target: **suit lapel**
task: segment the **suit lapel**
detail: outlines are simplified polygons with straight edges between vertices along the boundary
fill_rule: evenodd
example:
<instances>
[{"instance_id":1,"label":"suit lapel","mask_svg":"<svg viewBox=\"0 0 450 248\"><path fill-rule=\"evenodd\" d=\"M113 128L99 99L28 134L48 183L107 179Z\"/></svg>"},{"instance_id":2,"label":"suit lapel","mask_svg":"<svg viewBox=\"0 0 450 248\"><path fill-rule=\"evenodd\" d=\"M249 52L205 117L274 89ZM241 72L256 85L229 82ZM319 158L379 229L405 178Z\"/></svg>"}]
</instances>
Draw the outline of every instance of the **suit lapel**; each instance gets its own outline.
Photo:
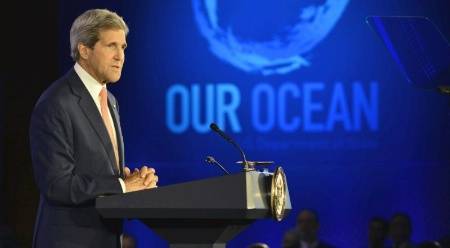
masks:
<instances>
[{"instance_id":1,"label":"suit lapel","mask_svg":"<svg viewBox=\"0 0 450 248\"><path fill-rule=\"evenodd\" d=\"M102 144L105 151L107 153L112 171L115 175L119 175L119 171L115 165L115 157L112 144L109 135L102 118L94 101L78 76L72 68L71 82L71 86L74 93L80 97L79 102L80 107L87 118L90 124L95 131Z\"/></svg>"}]
</instances>

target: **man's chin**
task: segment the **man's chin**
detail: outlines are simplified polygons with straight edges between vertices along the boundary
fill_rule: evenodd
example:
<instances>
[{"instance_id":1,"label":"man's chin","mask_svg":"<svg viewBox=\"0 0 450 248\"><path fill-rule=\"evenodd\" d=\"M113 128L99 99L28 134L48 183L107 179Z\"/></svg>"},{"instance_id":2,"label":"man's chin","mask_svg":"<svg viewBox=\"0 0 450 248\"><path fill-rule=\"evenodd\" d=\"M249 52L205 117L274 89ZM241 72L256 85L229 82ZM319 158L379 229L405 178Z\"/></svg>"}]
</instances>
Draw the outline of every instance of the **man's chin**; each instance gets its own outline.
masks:
<instances>
[{"instance_id":1,"label":"man's chin","mask_svg":"<svg viewBox=\"0 0 450 248\"><path fill-rule=\"evenodd\" d=\"M120 76L116 77L112 77L108 79L109 83L115 83L119 81L120 77Z\"/></svg>"}]
</instances>

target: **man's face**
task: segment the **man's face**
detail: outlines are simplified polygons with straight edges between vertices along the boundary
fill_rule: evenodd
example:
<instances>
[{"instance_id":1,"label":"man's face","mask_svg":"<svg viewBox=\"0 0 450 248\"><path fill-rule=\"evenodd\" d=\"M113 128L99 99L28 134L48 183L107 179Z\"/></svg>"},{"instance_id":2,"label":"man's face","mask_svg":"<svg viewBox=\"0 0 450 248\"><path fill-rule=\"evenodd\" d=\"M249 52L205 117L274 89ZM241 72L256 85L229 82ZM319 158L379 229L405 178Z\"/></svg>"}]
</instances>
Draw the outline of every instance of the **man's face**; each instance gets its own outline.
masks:
<instances>
[{"instance_id":1,"label":"man's face","mask_svg":"<svg viewBox=\"0 0 450 248\"><path fill-rule=\"evenodd\" d=\"M80 54L85 63L86 70L100 83L117 82L120 78L125 58L124 51L127 45L126 42L126 38L124 30L118 29L110 29L108 30L103 30L99 32L99 39L92 49L81 45Z\"/></svg>"},{"instance_id":2,"label":"man's face","mask_svg":"<svg viewBox=\"0 0 450 248\"><path fill-rule=\"evenodd\" d=\"M317 232L319 227L319 223L318 223L314 214L309 211L303 211L298 215L297 222L297 227L301 235L301 238L304 239L308 240L312 240L316 239Z\"/></svg>"},{"instance_id":3,"label":"man's face","mask_svg":"<svg viewBox=\"0 0 450 248\"><path fill-rule=\"evenodd\" d=\"M374 243L378 242L382 242L384 241L386 237L385 238L386 231L383 223L376 221L374 221L370 223L369 228L369 241Z\"/></svg>"},{"instance_id":4,"label":"man's face","mask_svg":"<svg viewBox=\"0 0 450 248\"><path fill-rule=\"evenodd\" d=\"M406 217L398 216L391 220L390 227L390 231L391 239L392 239L394 243L399 243L404 242L409 240L411 233L409 221L405 218Z\"/></svg>"}]
</instances>

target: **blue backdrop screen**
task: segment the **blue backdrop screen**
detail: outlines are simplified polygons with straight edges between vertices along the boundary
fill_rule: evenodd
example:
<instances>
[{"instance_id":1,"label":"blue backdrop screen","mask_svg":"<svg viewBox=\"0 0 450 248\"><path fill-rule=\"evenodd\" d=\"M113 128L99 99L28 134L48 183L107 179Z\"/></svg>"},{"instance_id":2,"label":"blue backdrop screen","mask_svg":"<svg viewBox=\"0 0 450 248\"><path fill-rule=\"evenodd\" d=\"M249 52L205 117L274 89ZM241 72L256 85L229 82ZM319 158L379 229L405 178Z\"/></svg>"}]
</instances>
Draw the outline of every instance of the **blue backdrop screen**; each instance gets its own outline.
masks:
<instances>
[{"instance_id":1,"label":"blue backdrop screen","mask_svg":"<svg viewBox=\"0 0 450 248\"><path fill-rule=\"evenodd\" d=\"M234 162L240 159L238 152L221 138L209 131L209 123L215 122L240 143L250 160L273 160L286 170L293 209L292 213L281 223L270 220L258 221L229 243L229 247L244 247L253 242L266 242L272 247L279 247L284 232L294 226L296 215L301 208L316 208L321 221L320 238L339 247L365 247L368 221L373 215L388 217L398 211L410 213L413 223L413 240L435 239L449 232L450 214L450 191L448 98L431 91L423 91L409 85L381 41L365 22L366 15L429 15L420 1L354 1L350 0L304 1L215 1L197 0L177 1L155 0L122 3L99 1L83 4L61 1L61 63L63 71L74 64L69 60L68 31L74 18L88 8L109 8L121 14L130 27L125 65L121 80L110 88L118 99L125 141L127 163L131 168L149 164L157 169L161 186L220 175L220 171L203 163L205 156L212 155L234 173L241 170ZM139 247L167 247L166 243L138 221L129 221L125 228L138 239Z\"/></svg>"}]
</instances>

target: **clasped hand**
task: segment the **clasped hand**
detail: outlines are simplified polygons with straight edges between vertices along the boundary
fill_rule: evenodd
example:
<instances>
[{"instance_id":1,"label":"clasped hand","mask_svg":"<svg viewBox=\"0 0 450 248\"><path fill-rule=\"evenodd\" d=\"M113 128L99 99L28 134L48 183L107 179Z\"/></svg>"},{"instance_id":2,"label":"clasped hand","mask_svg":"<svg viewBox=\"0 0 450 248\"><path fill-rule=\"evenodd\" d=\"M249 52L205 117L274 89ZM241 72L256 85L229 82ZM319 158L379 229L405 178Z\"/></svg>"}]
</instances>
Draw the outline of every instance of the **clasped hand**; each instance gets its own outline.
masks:
<instances>
[{"instance_id":1,"label":"clasped hand","mask_svg":"<svg viewBox=\"0 0 450 248\"><path fill-rule=\"evenodd\" d=\"M143 166L140 170L136 168L132 173L128 167L124 167L124 174L125 178L124 181L126 188L126 193L130 192L142 190L146 189L155 188L157 187L158 177L157 175L156 177L155 169L147 167L148 166Z\"/></svg>"}]
</instances>

